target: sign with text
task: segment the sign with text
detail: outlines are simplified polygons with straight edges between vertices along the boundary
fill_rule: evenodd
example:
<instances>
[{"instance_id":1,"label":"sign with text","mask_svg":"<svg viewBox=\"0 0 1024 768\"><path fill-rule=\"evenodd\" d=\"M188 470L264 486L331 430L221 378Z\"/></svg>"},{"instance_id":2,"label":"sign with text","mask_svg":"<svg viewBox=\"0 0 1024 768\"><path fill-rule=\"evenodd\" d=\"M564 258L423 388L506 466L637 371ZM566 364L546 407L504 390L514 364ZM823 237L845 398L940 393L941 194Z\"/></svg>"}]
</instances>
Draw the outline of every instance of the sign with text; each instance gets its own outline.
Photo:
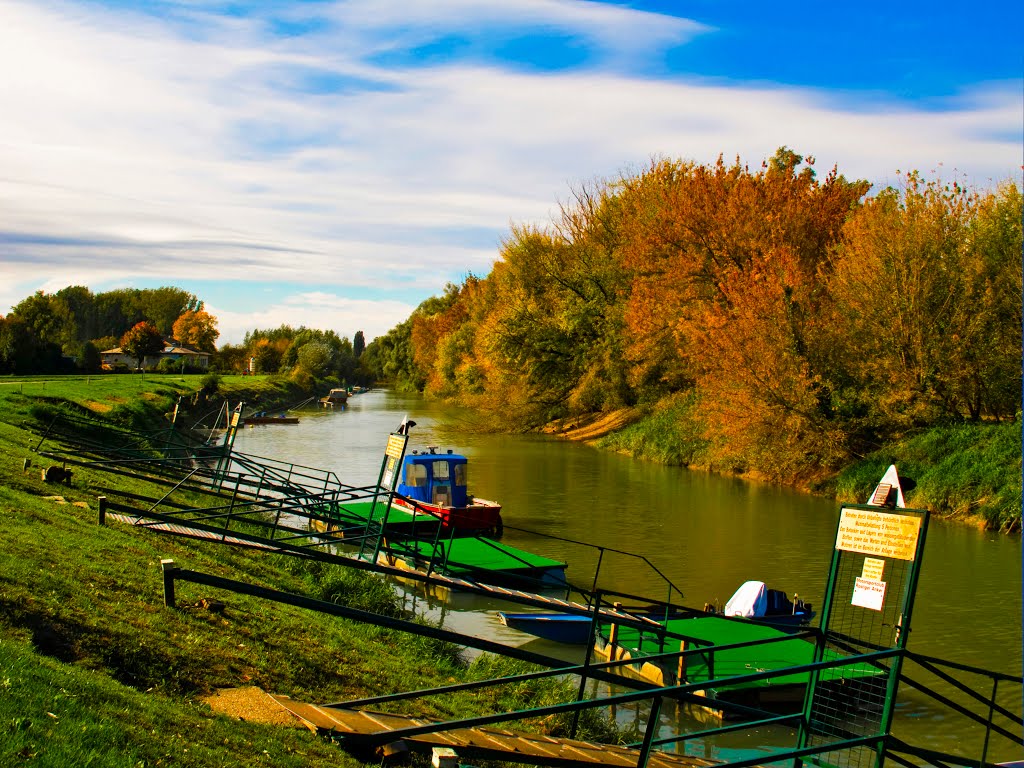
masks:
<instances>
[{"instance_id":1,"label":"sign with text","mask_svg":"<svg viewBox=\"0 0 1024 768\"><path fill-rule=\"evenodd\" d=\"M877 611L882 611L886 589L886 582L857 577L851 604Z\"/></svg>"},{"instance_id":2,"label":"sign with text","mask_svg":"<svg viewBox=\"0 0 1024 768\"><path fill-rule=\"evenodd\" d=\"M880 559L866 557L864 561L862 572L862 578L880 581L883 576L885 561Z\"/></svg>"},{"instance_id":3,"label":"sign with text","mask_svg":"<svg viewBox=\"0 0 1024 768\"><path fill-rule=\"evenodd\" d=\"M892 558L910 561L914 561L922 519L911 515L903 515L882 511L842 508L835 549L887 558Z\"/></svg>"},{"instance_id":4,"label":"sign with text","mask_svg":"<svg viewBox=\"0 0 1024 768\"><path fill-rule=\"evenodd\" d=\"M389 437L385 453L384 467L381 478L382 486L391 490L395 489L399 467L409 437L404 434L392 433Z\"/></svg>"}]
</instances>

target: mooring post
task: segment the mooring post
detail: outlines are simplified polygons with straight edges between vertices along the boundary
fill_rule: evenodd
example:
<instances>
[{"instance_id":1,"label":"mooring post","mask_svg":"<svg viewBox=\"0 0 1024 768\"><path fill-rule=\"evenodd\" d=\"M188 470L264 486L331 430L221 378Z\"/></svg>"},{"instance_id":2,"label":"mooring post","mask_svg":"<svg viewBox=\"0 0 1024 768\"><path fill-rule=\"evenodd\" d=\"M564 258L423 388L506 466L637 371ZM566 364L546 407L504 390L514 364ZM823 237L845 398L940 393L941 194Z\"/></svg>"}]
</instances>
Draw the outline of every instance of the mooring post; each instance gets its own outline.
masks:
<instances>
[{"instance_id":1,"label":"mooring post","mask_svg":"<svg viewBox=\"0 0 1024 768\"><path fill-rule=\"evenodd\" d=\"M609 662L618 660L618 652L617 645L618 641L619 625L613 621L610 626L608 640L608 648L609 652L608 657ZM621 609L622 603L616 600L613 604L613 609L617 612Z\"/></svg>"},{"instance_id":2,"label":"mooring post","mask_svg":"<svg viewBox=\"0 0 1024 768\"><path fill-rule=\"evenodd\" d=\"M105 519L107 504L107 497L103 496L98 496L98 524L101 526L105 526Z\"/></svg>"},{"instance_id":3,"label":"mooring post","mask_svg":"<svg viewBox=\"0 0 1024 768\"><path fill-rule=\"evenodd\" d=\"M178 568L172 559L161 559L161 565L163 577L164 601L166 607L176 608L174 588L174 580Z\"/></svg>"},{"instance_id":4,"label":"mooring post","mask_svg":"<svg viewBox=\"0 0 1024 768\"><path fill-rule=\"evenodd\" d=\"M687 644L685 640L681 640L680 643L680 655L678 659L676 685L684 685L686 682L687 657L684 655L687 650Z\"/></svg>"}]
</instances>

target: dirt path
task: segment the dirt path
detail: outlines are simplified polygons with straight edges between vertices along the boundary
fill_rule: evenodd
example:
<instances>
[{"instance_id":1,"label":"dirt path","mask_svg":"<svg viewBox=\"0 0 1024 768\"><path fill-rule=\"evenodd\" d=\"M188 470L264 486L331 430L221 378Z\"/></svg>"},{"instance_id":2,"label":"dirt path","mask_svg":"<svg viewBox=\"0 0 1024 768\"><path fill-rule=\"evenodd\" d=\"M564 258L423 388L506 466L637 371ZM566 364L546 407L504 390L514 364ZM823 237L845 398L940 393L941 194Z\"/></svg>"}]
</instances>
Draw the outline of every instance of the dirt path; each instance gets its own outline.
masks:
<instances>
[{"instance_id":1,"label":"dirt path","mask_svg":"<svg viewBox=\"0 0 1024 768\"><path fill-rule=\"evenodd\" d=\"M621 429L638 420L641 415L637 409L627 408L601 414L594 414L552 422L543 431L571 440L585 442L595 441L616 430Z\"/></svg>"}]
</instances>

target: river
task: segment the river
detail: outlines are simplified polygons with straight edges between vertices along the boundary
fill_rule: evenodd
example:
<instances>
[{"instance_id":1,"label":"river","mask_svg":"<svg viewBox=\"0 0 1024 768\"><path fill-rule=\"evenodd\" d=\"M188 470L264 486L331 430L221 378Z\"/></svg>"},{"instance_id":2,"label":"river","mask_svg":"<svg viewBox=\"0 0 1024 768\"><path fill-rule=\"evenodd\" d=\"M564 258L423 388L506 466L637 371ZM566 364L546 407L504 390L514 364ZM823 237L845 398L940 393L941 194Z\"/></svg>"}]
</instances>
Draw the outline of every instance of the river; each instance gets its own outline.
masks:
<instances>
[{"instance_id":1,"label":"river","mask_svg":"<svg viewBox=\"0 0 1024 768\"><path fill-rule=\"evenodd\" d=\"M373 391L352 397L344 410L302 413L300 425L253 427L238 433L235 450L334 471L350 485L372 484L377 479L387 435L407 416L416 422L409 448L449 447L470 457L470 492L502 503L506 543L569 562L569 581L590 587L597 559L596 551L565 539L643 555L685 594L686 605L723 604L742 581L756 579L821 606L839 515L835 501L761 484L653 464L582 445L538 435L483 435L461 430L457 411L412 395ZM929 528L909 646L912 651L1019 676L1022 668L1022 539L933 519ZM954 750L959 743L980 744L980 730L903 687L893 732L913 743L937 750ZM500 607L472 597L447 606L421 605L452 628L565 656L565 647L532 639L502 626L493 614ZM662 580L639 559L607 554L601 564L599 587L662 599L669 597ZM730 737L687 747L690 753L722 757L746 754L756 740L765 746L791 743L777 730ZM1004 739L992 738L989 760L1022 759L1024 750ZM1021 686L1003 685L1000 700L1012 712L1021 712ZM978 690L988 693L992 683L977 683Z\"/></svg>"}]
</instances>

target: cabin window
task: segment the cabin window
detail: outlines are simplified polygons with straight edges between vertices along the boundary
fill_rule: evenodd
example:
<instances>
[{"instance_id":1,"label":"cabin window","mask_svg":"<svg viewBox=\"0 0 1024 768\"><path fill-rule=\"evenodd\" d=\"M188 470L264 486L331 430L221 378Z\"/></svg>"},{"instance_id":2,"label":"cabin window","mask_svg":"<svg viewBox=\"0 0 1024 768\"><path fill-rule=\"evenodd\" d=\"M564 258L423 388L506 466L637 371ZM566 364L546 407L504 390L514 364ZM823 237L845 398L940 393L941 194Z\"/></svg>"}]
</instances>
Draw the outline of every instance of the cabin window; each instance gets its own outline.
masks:
<instances>
[{"instance_id":1,"label":"cabin window","mask_svg":"<svg viewBox=\"0 0 1024 768\"><path fill-rule=\"evenodd\" d=\"M467 486L467 464L457 464L454 468L454 481L456 486Z\"/></svg>"},{"instance_id":2,"label":"cabin window","mask_svg":"<svg viewBox=\"0 0 1024 768\"><path fill-rule=\"evenodd\" d=\"M412 487L425 487L427 484L427 467L423 464L410 463L405 466L405 485Z\"/></svg>"},{"instance_id":3,"label":"cabin window","mask_svg":"<svg viewBox=\"0 0 1024 768\"><path fill-rule=\"evenodd\" d=\"M433 464L433 476L435 480L446 480L450 477L449 470L449 463L446 461L435 461Z\"/></svg>"}]
</instances>

